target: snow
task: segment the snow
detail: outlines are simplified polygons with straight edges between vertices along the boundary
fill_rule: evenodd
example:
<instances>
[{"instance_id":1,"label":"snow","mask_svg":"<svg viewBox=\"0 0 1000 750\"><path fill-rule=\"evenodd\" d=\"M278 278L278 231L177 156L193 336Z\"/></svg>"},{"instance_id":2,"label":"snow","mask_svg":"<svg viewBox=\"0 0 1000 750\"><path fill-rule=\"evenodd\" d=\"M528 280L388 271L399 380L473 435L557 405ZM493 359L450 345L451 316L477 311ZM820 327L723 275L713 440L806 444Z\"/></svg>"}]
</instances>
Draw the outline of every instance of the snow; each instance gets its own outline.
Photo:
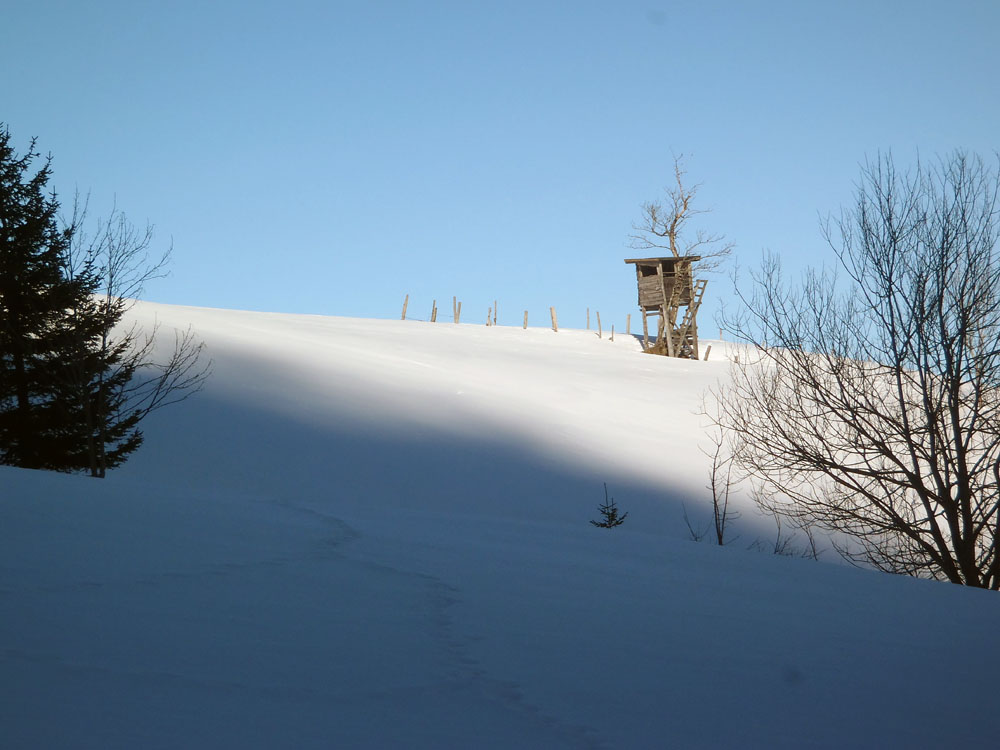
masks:
<instances>
[{"instance_id":1,"label":"snow","mask_svg":"<svg viewBox=\"0 0 1000 750\"><path fill-rule=\"evenodd\" d=\"M746 505L736 527L741 540L725 548L688 540L681 503L699 523L708 519L703 423L697 412L704 388L727 374L727 344L714 341L709 363L643 356L634 337L598 338L594 332L282 315L141 304L134 313L143 322L196 330L216 362L204 393L149 418L144 449L106 480L0 468L0 746L62 748L186 747L415 748L910 747L987 746L1000 730L991 688L1000 660L995 644L1000 602L995 594L746 550L748 542L772 532ZM605 483L629 519L611 531L592 527Z\"/></svg>"}]
</instances>

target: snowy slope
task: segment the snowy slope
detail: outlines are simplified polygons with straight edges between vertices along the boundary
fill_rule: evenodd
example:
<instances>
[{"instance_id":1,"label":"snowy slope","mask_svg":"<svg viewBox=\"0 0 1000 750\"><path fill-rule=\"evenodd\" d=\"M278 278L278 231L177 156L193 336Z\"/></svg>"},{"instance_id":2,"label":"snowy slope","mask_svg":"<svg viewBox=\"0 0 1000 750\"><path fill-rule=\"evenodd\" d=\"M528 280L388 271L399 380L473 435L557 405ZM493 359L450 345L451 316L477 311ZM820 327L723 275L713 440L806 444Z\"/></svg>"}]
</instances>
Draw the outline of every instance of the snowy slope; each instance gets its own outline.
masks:
<instances>
[{"instance_id":1,"label":"snowy slope","mask_svg":"<svg viewBox=\"0 0 1000 750\"><path fill-rule=\"evenodd\" d=\"M193 324L215 360L215 374L202 394L147 421L147 446L105 481L0 468L0 747L500 747L899 747L990 746L1000 727L990 690L1000 659L994 643L1000 612L996 594L747 551L746 543L770 530L746 508L737 544L723 549L686 540L681 502L694 518L707 518L706 459L700 451L698 405L704 386L726 375L725 347L716 341L707 364L643 356L635 340L618 334L614 343L585 332L263 314L142 304L135 314L168 328ZM630 518L613 532L591 528L605 482Z\"/></svg>"}]
</instances>

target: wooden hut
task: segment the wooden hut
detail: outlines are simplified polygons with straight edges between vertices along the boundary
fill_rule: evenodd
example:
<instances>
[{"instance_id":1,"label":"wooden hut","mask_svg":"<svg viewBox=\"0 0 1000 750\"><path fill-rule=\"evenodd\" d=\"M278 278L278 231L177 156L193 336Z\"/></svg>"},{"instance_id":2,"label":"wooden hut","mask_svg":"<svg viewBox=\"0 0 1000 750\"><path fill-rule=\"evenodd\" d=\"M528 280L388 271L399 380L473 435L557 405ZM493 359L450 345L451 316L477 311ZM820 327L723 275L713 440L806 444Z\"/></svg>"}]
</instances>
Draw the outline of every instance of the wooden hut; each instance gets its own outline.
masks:
<instances>
[{"instance_id":1,"label":"wooden hut","mask_svg":"<svg viewBox=\"0 0 1000 750\"><path fill-rule=\"evenodd\" d=\"M625 263L635 265L638 290L638 303L642 313L644 350L648 352L667 356L699 359L696 315L707 281L694 279L692 265L700 256L671 257L625 259ZM650 315L658 317L656 341L651 347L649 341L648 319Z\"/></svg>"}]
</instances>

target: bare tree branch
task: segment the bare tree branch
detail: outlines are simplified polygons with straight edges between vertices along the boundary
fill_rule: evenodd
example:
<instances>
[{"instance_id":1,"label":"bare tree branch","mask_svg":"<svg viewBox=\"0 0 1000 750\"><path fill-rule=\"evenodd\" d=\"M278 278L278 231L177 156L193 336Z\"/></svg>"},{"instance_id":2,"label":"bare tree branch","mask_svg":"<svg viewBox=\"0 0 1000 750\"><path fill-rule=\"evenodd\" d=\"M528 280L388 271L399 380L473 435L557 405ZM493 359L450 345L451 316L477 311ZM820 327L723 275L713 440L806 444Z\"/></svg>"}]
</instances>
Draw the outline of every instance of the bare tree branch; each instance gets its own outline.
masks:
<instances>
[{"instance_id":1,"label":"bare tree branch","mask_svg":"<svg viewBox=\"0 0 1000 750\"><path fill-rule=\"evenodd\" d=\"M726 533L731 522L739 518L740 514L730 507L730 495L735 482L733 475L733 457L726 444L726 434L718 425L710 437L711 445L709 450L702 450L711 460L708 488L712 496L714 530L717 544L723 547L727 542ZM727 541L735 541L736 537Z\"/></svg>"},{"instance_id":2,"label":"bare tree branch","mask_svg":"<svg viewBox=\"0 0 1000 750\"><path fill-rule=\"evenodd\" d=\"M839 261L840 271L809 271L798 285L785 282L778 259L769 256L751 277L750 292L738 292L744 308L726 317L725 326L757 353L734 366L732 384L720 390L716 420L729 433L738 467L765 490L767 509L805 529L815 525L844 535L838 551L851 561L888 571L1000 589L1000 560L996 546L1000 494L1000 177L980 160L958 152L930 167L918 164L912 173L898 174L889 155L864 165L855 204L824 224L824 232Z\"/></svg>"},{"instance_id":3,"label":"bare tree branch","mask_svg":"<svg viewBox=\"0 0 1000 750\"><path fill-rule=\"evenodd\" d=\"M646 253L652 253L658 257L669 254L675 257L690 255L700 255L702 259L693 268L700 273L716 271L731 254L735 245L725 242L724 235L697 230L692 237L686 230L689 220L698 215L709 212L705 209L695 209L694 202L701 185L685 186L684 156L675 156L673 184L664 190L666 196L663 200L644 203L641 208L641 217L633 226L633 233L629 235L631 249Z\"/></svg>"},{"instance_id":4,"label":"bare tree branch","mask_svg":"<svg viewBox=\"0 0 1000 750\"><path fill-rule=\"evenodd\" d=\"M138 425L152 411L184 400L201 389L210 373L212 363L204 361L204 344L197 340L192 330L174 332L174 349L164 362L154 357L160 325L156 322L150 331L143 331L137 324L123 325L122 318L141 296L148 281L165 276L171 249L155 254L151 249L154 233L151 224L138 229L115 206L106 220L97 220L93 235L86 232L89 199L76 195L71 218L63 221L72 239L65 258L66 274L84 279L95 292L83 309L75 311L80 347L77 358L66 369L73 400L84 415L89 469L92 476L101 477L141 445L143 437Z\"/></svg>"}]
</instances>

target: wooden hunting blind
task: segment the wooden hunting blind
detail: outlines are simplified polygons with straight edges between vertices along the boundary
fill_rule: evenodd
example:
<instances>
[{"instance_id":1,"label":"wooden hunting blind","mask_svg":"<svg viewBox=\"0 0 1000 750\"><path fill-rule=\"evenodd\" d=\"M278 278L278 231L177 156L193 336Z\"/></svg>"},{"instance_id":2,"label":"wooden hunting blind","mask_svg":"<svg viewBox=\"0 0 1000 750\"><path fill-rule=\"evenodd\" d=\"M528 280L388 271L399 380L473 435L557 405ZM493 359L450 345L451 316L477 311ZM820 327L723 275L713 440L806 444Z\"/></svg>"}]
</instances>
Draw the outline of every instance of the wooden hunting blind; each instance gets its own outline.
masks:
<instances>
[{"instance_id":1,"label":"wooden hunting blind","mask_svg":"<svg viewBox=\"0 0 1000 750\"><path fill-rule=\"evenodd\" d=\"M692 264L702 258L698 256L672 256L640 259L625 259L625 264L635 264L638 290L638 303L642 313L643 327L643 343L645 351L666 356L699 359L696 316L706 285L706 280L694 280ZM648 320L649 315L658 316L657 336L654 345L649 344Z\"/></svg>"}]
</instances>

